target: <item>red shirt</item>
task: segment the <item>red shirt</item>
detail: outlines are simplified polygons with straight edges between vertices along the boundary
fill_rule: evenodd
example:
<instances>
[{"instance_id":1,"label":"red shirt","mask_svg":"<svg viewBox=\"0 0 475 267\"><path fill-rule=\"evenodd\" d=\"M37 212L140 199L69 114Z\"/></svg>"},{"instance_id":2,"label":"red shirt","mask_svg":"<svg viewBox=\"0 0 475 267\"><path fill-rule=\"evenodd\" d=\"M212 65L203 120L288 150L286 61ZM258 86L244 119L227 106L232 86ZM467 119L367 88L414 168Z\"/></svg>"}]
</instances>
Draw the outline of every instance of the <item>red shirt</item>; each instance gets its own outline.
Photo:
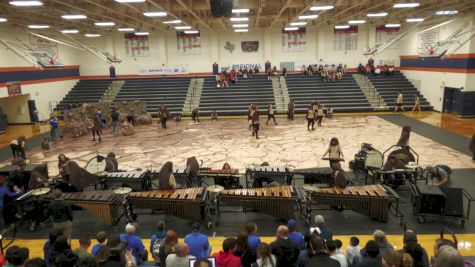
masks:
<instances>
[{"instance_id":1,"label":"red shirt","mask_svg":"<svg viewBox=\"0 0 475 267\"><path fill-rule=\"evenodd\" d=\"M240 257L238 257L229 252L219 251L221 252L215 253L212 256L216 258L216 266L219 267L241 267L241 261Z\"/></svg>"}]
</instances>

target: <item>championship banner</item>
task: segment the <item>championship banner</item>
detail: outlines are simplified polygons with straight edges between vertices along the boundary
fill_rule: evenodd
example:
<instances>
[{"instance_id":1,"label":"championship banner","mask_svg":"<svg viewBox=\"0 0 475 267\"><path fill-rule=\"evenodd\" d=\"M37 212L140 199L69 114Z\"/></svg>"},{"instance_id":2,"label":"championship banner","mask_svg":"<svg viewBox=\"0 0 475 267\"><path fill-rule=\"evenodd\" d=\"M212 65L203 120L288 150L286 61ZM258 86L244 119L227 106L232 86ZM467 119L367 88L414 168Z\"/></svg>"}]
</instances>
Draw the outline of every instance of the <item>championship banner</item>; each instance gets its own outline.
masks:
<instances>
[{"instance_id":1,"label":"championship banner","mask_svg":"<svg viewBox=\"0 0 475 267\"><path fill-rule=\"evenodd\" d=\"M258 52L259 48L259 41L241 41L241 46L242 52L249 53L251 53Z\"/></svg>"},{"instance_id":2,"label":"championship banner","mask_svg":"<svg viewBox=\"0 0 475 267\"><path fill-rule=\"evenodd\" d=\"M285 52L302 52L306 51L306 28L301 26L298 30L294 31L286 31L283 27L282 32L282 51Z\"/></svg>"},{"instance_id":3,"label":"championship banner","mask_svg":"<svg viewBox=\"0 0 475 267\"><path fill-rule=\"evenodd\" d=\"M199 32L195 34L186 34L183 32L177 32L177 52L179 56L188 55L200 55L201 53L201 41L200 34Z\"/></svg>"},{"instance_id":4,"label":"championship banner","mask_svg":"<svg viewBox=\"0 0 475 267\"><path fill-rule=\"evenodd\" d=\"M139 75L173 75L188 74L189 72L189 66L187 65L181 65L177 66L153 66L141 67L139 70Z\"/></svg>"},{"instance_id":5,"label":"championship banner","mask_svg":"<svg viewBox=\"0 0 475 267\"><path fill-rule=\"evenodd\" d=\"M232 67L228 68L229 69L235 68L233 69L238 70L243 69L243 70L247 68L249 70L254 70L256 67L257 66L259 70L263 70L262 64L257 63L255 64L233 64Z\"/></svg>"},{"instance_id":6,"label":"championship banner","mask_svg":"<svg viewBox=\"0 0 475 267\"><path fill-rule=\"evenodd\" d=\"M22 94L21 89L21 83L18 81L14 81L12 82L8 82L6 83L7 87L8 95L11 96L20 95Z\"/></svg>"},{"instance_id":7,"label":"championship banner","mask_svg":"<svg viewBox=\"0 0 475 267\"><path fill-rule=\"evenodd\" d=\"M418 47L417 45L418 54L431 54L434 45L439 41L440 27L427 31L418 34ZM429 25L425 27L428 28L434 25Z\"/></svg>"},{"instance_id":8,"label":"championship banner","mask_svg":"<svg viewBox=\"0 0 475 267\"><path fill-rule=\"evenodd\" d=\"M125 42L126 56L131 57L146 57L150 56L148 36L138 36L133 33L126 33L124 34Z\"/></svg>"}]
</instances>

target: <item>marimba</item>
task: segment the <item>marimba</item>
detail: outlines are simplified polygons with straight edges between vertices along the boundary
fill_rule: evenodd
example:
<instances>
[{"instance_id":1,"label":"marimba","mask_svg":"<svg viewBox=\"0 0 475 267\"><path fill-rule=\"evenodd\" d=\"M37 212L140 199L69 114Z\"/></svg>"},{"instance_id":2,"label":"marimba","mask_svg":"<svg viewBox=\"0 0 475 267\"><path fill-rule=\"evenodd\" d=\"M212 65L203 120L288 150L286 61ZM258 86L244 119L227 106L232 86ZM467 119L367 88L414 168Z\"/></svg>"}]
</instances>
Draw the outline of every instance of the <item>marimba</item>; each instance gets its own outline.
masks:
<instances>
[{"instance_id":1,"label":"marimba","mask_svg":"<svg viewBox=\"0 0 475 267\"><path fill-rule=\"evenodd\" d=\"M151 171L145 170L147 171L136 171L118 172L104 173L100 176L101 178L101 183L109 188L126 187L131 187L134 191L148 190L152 188L151 182L153 177Z\"/></svg>"},{"instance_id":2,"label":"marimba","mask_svg":"<svg viewBox=\"0 0 475 267\"><path fill-rule=\"evenodd\" d=\"M199 176L202 178L213 178L214 180L214 184L223 186L225 188L239 188L240 184L239 182L241 175L240 177L238 169L220 169L212 170L208 168L208 169L202 168L204 169L200 169Z\"/></svg>"},{"instance_id":3,"label":"marimba","mask_svg":"<svg viewBox=\"0 0 475 267\"><path fill-rule=\"evenodd\" d=\"M289 219L294 217L294 205L295 203L293 195L294 191L292 186L286 186L271 187L265 188L232 189L226 190L219 193L218 198L219 206L242 206L244 211L250 210L251 211L256 210L262 213L268 214L281 219Z\"/></svg>"},{"instance_id":4,"label":"marimba","mask_svg":"<svg viewBox=\"0 0 475 267\"><path fill-rule=\"evenodd\" d=\"M194 187L194 188L167 190L155 190L143 192L131 192L128 197L129 202L134 208L158 210L161 210L167 214L191 220L203 220L204 216L203 208L206 197L206 190L201 187Z\"/></svg>"},{"instance_id":5,"label":"marimba","mask_svg":"<svg viewBox=\"0 0 475 267\"><path fill-rule=\"evenodd\" d=\"M292 171L293 179L295 179L295 175L300 175L304 176L304 183L307 184L316 184L314 183L320 184L333 185L335 184L333 176L333 171L328 167L325 167L321 168L298 169Z\"/></svg>"},{"instance_id":6,"label":"marimba","mask_svg":"<svg viewBox=\"0 0 475 267\"><path fill-rule=\"evenodd\" d=\"M311 207L312 204L321 205L326 205L338 207L343 207L365 215L385 223L388 219L390 210L390 196L387 189L381 185L366 185L364 186L351 186L344 189L332 188L314 188L309 191L299 188L298 196L302 202L306 201ZM311 212L313 207L307 208L307 212Z\"/></svg>"},{"instance_id":7,"label":"marimba","mask_svg":"<svg viewBox=\"0 0 475 267\"><path fill-rule=\"evenodd\" d=\"M253 187L262 187L262 182L270 182L274 181L280 184L286 184L290 185L292 180L292 176L289 170L286 166L282 165L275 165L271 166L248 166L246 169L246 186L253 185Z\"/></svg>"},{"instance_id":8,"label":"marimba","mask_svg":"<svg viewBox=\"0 0 475 267\"><path fill-rule=\"evenodd\" d=\"M119 210L121 203L122 198L111 190L104 190L102 191L91 191L68 193L63 193L63 199L67 202L72 205L77 206L103 219L107 224L112 225L116 225L121 217L121 214L119 214ZM48 194L40 198L43 200L50 201L54 200L52 194Z\"/></svg>"}]
</instances>

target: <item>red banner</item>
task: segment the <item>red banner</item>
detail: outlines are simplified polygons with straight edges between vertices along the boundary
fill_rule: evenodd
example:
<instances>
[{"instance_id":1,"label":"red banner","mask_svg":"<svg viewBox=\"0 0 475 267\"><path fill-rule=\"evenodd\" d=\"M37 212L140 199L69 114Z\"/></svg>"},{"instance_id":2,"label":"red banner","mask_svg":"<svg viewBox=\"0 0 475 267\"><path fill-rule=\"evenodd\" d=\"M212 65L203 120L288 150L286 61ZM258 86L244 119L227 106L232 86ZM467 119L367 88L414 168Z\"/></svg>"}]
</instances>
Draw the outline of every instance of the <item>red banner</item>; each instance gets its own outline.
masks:
<instances>
[{"instance_id":1,"label":"red banner","mask_svg":"<svg viewBox=\"0 0 475 267\"><path fill-rule=\"evenodd\" d=\"M358 33L358 26L356 25L352 26L348 27L350 28L342 29L338 29L334 28L334 33L343 33L347 34L352 33Z\"/></svg>"},{"instance_id":2,"label":"red banner","mask_svg":"<svg viewBox=\"0 0 475 267\"><path fill-rule=\"evenodd\" d=\"M380 25L382 26L377 26L376 28L376 32L399 32L400 28L398 27L389 27L389 28L384 25Z\"/></svg>"}]
</instances>

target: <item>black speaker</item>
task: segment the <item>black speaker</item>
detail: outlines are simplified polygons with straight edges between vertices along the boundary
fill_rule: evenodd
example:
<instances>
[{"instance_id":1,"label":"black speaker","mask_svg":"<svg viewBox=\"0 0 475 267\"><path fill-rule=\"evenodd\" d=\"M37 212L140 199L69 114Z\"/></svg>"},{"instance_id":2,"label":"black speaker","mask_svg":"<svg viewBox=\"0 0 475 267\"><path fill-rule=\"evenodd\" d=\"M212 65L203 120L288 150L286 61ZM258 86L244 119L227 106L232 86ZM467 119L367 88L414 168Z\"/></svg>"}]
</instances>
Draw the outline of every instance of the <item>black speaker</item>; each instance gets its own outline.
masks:
<instances>
[{"instance_id":1,"label":"black speaker","mask_svg":"<svg viewBox=\"0 0 475 267\"><path fill-rule=\"evenodd\" d=\"M6 116L3 112L3 110L0 106L0 133L4 133L6 130L7 125Z\"/></svg>"},{"instance_id":2,"label":"black speaker","mask_svg":"<svg viewBox=\"0 0 475 267\"><path fill-rule=\"evenodd\" d=\"M211 12L212 16L216 18L218 18L222 17L222 1L220 0L211 0L210 2Z\"/></svg>"},{"instance_id":3,"label":"black speaker","mask_svg":"<svg viewBox=\"0 0 475 267\"><path fill-rule=\"evenodd\" d=\"M38 114L35 114L36 108L37 110L35 100L28 100L28 105L30 118L31 122L36 123L38 122Z\"/></svg>"},{"instance_id":4,"label":"black speaker","mask_svg":"<svg viewBox=\"0 0 475 267\"><path fill-rule=\"evenodd\" d=\"M222 0L222 16L227 17L231 17L232 13L233 5L233 0Z\"/></svg>"}]
</instances>

